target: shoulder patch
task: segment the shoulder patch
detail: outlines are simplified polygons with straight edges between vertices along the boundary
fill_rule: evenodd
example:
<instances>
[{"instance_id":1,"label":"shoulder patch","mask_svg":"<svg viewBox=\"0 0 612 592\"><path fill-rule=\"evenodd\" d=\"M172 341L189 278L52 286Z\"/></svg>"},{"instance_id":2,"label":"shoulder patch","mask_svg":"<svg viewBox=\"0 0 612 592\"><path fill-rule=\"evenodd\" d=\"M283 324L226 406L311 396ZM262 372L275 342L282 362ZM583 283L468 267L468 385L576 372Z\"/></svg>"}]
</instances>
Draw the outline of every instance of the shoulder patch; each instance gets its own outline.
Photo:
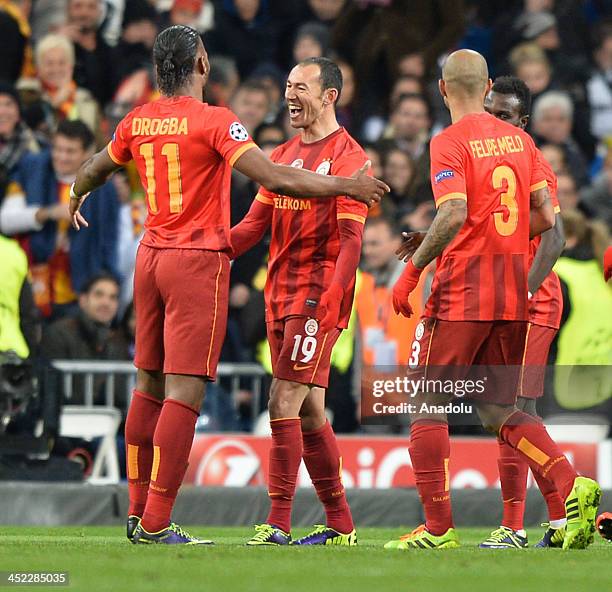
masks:
<instances>
[{"instance_id":1,"label":"shoulder patch","mask_svg":"<svg viewBox=\"0 0 612 592\"><path fill-rule=\"evenodd\" d=\"M454 172L450 169L446 169L441 171L434 176L434 180L436 184L446 179L455 177L454 176Z\"/></svg>"},{"instance_id":2,"label":"shoulder patch","mask_svg":"<svg viewBox=\"0 0 612 592\"><path fill-rule=\"evenodd\" d=\"M236 121L231 124L229 128L229 134L232 139L239 142L243 142L248 140L249 135L246 129L240 122Z\"/></svg>"}]
</instances>

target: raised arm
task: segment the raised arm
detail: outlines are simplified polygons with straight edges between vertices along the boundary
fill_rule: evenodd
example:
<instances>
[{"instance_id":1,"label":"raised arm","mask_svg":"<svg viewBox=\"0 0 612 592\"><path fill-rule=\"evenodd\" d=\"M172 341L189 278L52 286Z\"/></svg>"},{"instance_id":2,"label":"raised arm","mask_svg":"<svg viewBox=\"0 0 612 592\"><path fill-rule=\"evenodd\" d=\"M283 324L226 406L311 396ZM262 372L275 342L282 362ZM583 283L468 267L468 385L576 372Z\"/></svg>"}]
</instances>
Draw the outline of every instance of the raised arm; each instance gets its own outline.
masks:
<instances>
[{"instance_id":1,"label":"raised arm","mask_svg":"<svg viewBox=\"0 0 612 592\"><path fill-rule=\"evenodd\" d=\"M562 221L560 214L556 214L554 227L542 233L541 237L541 241L529 271L528 278L528 287L530 294L535 294L543 281L550 273L557 260L565 248L565 239Z\"/></svg>"},{"instance_id":2,"label":"raised arm","mask_svg":"<svg viewBox=\"0 0 612 592\"><path fill-rule=\"evenodd\" d=\"M347 195L358 201L371 205L378 203L385 193L391 189L383 182L367 175L369 162L362 167L351 177L341 177L319 174L299 168L273 163L260 149L254 148L247 151L238 158L234 164L234 168L260 184L271 192L289 196L305 198L310 197L334 197L340 195Z\"/></svg>"},{"instance_id":3,"label":"raised arm","mask_svg":"<svg viewBox=\"0 0 612 592\"><path fill-rule=\"evenodd\" d=\"M70 195L70 211L73 226L79 231L81 225L88 226L87 222L80 212L81 207L88 194L105 183L109 175L119 169L122 165L116 163L110 156L107 148L104 148L86 161L79 169L76 179L71 188Z\"/></svg>"},{"instance_id":4,"label":"raised arm","mask_svg":"<svg viewBox=\"0 0 612 592\"><path fill-rule=\"evenodd\" d=\"M261 194L257 194L247 214L238 224L231 228L232 259L237 258L250 249L260 241L270 224L272 219L273 209L273 200Z\"/></svg>"}]
</instances>

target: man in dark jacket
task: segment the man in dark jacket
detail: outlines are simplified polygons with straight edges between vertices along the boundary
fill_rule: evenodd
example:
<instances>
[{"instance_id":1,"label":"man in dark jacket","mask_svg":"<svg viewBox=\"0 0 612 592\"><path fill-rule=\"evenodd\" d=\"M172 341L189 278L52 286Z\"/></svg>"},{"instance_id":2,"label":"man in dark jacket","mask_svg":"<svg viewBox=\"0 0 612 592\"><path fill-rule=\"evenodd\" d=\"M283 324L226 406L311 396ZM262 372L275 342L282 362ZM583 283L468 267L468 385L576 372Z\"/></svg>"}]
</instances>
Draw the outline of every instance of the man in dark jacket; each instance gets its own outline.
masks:
<instances>
[{"instance_id":1,"label":"man in dark jacket","mask_svg":"<svg viewBox=\"0 0 612 592\"><path fill-rule=\"evenodd\" d=\"M119 284L116 278L109 274L101 273L90 278L84 285L79 296L77 313L54 322L44 331L41 346L41 354L48 360L128 360L128 353L123 341L112 331L111 324L117 313L119 302ZM82 403L84 398L85 385L83 380L74 380L72 398L67 403ZM100 376L94 383L94 399L98 402L104 402L104 379ZM126 393L120 393L120 385L116 383L115 396ZM126 401L116 400L115 405L122 406Z\"/></svg>"}]
</instances>

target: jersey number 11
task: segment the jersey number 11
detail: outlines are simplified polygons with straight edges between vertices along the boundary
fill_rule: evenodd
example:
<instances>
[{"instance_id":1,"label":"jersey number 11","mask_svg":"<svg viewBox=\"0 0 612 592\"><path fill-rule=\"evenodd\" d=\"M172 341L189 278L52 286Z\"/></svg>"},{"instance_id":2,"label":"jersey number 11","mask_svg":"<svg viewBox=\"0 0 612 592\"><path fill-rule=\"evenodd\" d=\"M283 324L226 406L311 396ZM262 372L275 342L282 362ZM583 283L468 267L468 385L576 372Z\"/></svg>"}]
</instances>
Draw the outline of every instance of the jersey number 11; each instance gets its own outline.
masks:
<instances>
[{"instance_id":1,"label":"jersey number 11","mask_svg":"<svg viewBox=\"0 0 612 592\"><path fill-rule=\"evenodd\" d=\"M175 143L167 143L162 145L161 154L167 161L167 170L169 197L169 205L171 213L180 213L182 210L182 192L179 151L179 145ZM157 214L159 210L156 195L155 163L154 146L151 142L140 145L140 153L145 160L147 187L147 192L149 207L152 214Z\"/></svg>"}]
</instances>

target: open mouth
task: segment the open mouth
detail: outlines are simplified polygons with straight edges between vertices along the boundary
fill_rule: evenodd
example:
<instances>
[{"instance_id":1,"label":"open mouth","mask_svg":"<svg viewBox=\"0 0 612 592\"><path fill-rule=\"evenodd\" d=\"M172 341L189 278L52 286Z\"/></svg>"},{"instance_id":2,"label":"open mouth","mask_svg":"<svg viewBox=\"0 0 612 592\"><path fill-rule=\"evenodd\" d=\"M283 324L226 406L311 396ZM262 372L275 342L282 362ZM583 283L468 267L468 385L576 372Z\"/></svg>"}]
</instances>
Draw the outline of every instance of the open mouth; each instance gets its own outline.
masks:
<instances>
[{"instance_id":1,"label":"open mouth","mask_svg":"<svg viewBox=\"0 0 612 592\"><path fill-rule=\"evenodd\" d=\"M302 110L301 106L295 105L290 105L288 106L290 118L293 119L297 117L301 114Z\"/></svg>"}]
</instances>

